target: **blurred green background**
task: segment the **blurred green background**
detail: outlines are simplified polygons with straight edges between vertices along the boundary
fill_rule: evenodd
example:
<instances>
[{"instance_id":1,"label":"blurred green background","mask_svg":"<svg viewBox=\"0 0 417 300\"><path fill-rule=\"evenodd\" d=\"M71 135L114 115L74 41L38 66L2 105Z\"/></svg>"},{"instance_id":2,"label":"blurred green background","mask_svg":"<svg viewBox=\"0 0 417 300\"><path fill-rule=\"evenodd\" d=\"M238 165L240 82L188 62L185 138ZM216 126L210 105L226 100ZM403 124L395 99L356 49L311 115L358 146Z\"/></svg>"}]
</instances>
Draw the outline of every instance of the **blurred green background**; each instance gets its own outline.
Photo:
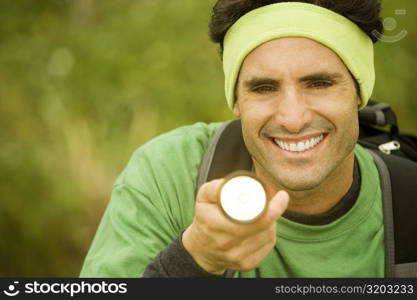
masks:
<instances>
[{"instance_id":1,"label":"blurred green background","mask_svg":"<svg viewBox=\"0 0 417 300\"><path fill-rule=\"evenodd\" d=\"M126 1L102 0L2 0L0 4L0 193L0 276L55 277L67 277L78 276L84 258L108 201L113 182L126 164L134 149L156 135L179 126L200 121L208 122L225 120L232 117L225 104L223 93L223 76L216 46L208 40L207 25L215 1L177 0L148 0ZM376 65L377 81L373 98L390 103L399 115L400 126L404 132L417 134L417 98L415 88L417 64L416 1L407 0L395 1L384 1L383 12L386 28L386 36L393 36L404 30L408 31L406 37L394 43L379 43L376 47ZM405 14L396 14L396 9L406 9Z\"/></svg>"}]
</instances>

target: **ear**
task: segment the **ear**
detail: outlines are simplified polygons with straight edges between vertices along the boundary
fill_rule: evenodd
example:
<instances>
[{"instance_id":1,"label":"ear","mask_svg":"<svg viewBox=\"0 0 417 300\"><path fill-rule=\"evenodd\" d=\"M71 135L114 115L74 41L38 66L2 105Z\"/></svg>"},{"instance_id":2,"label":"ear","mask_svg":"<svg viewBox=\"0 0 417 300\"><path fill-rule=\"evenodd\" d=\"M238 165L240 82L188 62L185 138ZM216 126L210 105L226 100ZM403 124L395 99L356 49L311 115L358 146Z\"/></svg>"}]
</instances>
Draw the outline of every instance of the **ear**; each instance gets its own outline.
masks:
<instances>
[{"instance_id":1,"label":"ear","mask_svg":"<svg viewBox=\"0 0 417 300\"><path fill-rule=\"evenodd\" d=\"M240 112L239 101L237 101L234 103L233 110L234 111L232 111L235 116L235 117L240 118L241 113Z\"/></svg>"}]
</instances>

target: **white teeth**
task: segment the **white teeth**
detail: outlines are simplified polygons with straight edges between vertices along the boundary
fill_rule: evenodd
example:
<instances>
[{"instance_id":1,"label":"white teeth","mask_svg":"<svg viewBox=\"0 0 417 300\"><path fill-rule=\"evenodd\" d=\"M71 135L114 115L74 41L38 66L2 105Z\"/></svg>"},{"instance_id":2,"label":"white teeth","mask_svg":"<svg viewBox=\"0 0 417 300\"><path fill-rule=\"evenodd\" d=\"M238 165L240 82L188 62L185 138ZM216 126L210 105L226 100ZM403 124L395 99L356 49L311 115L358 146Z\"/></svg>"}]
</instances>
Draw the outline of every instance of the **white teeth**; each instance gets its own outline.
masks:
<instances>
[{"instance_id":1,"label":"white teeth","mask_svg":"<svg viewBox=\"0 0 417 300\"><path fill-rule=\"evenodd\" d=\"M297 143L289 143L282 141L278 139L274 139L274 142L281 148L288 151L295 152L300 152L305 151L316 146L318 144L323 140L324 136L322 133L321 135L315 138L311 138L310 140L301 141Z\"/></svg>"}]
</instances>

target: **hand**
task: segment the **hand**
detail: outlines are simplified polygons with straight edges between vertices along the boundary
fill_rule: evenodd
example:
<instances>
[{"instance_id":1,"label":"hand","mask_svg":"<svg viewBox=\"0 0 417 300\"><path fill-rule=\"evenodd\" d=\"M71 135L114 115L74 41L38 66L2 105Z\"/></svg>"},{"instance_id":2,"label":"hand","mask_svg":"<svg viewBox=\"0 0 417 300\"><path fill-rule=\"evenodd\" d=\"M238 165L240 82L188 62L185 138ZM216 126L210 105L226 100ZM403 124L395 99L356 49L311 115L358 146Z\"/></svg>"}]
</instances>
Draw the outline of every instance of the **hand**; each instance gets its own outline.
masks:
<instances>
[{"instance_id":1,"label":"hand","mask_svg":"<svg viewBox=\"0 0 417 300\"><path fill-rule=\"evenodd\" d=\"M205 183L199 190L197 196L195 210L195 216L193 222L185 231L182 238L183 245L200 267L210 273L219 275L224 273L226 269L230 269L238 271L246 271L256 268L274 246L276 242L276 221L283 213L287 207L289 199L287 192L283 191L276 193L274 197L268 201L266 210L262 216L253 223L247 224L239 224L234 222L224 215L218 203L218 193L225 179L218 179Z\"/></svg>"}]
</instances>

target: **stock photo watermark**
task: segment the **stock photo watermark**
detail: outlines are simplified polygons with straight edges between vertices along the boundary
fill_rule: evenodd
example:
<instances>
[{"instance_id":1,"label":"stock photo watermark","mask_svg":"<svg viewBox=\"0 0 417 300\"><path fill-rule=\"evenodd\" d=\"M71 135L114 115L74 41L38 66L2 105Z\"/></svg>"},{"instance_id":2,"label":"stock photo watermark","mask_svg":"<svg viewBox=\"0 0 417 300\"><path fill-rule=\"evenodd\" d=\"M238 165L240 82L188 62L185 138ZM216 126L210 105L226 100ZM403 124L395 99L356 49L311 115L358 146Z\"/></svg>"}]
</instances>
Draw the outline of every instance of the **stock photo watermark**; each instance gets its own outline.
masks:
<instances>
[{"instance_id":1,"label":"stock photo watermark","mask_svg":"<svg viewBox=\"0 0 417 300\"><path fill-rule=\"evenodd\" d=\"M5 295L13 297L14 296L18 295L21 292L17 289L17 285L20 283L18 281L14 281L13 284L8 285L8 287L7 289L3 291Z\"/></svg>"},{"instance_id":2,"label":"stock photo watermark","mask_svg":"<svg viewBox=\"0 0 417 300\"><path fill-rule=\"evenodd\" d=\"M64 283L62 282L41 282L34 280L36 281L28 282L19 285L19 281L15 281L7 286L3 291L4 294L10 297L14 297L20 294L30 295L31 294L43 294L68 295L72 298L79 294L127 294L127 283L108 283L104 281L92 283L83 281L79 282Z\"/></svg>"},{"instance_id":3,"label":"stock photo watermark","mask_svg":"<svg viewBox=\"0 0 417 300\"><path fill-rule=\"evenodd\" d=\"M377 39L383 42L390 43L394 43L401 40L408 34L407 30L403 29L400 32L394 35L388 35L380 33L378 30L373 30L372 33ZM397 27L397 22L395 18L392 17L388 17L383 20L383 25L385 32L385 33L390 32L396 29ZM398 16L405 15L407 13L406 9L397 9L393 12Z\"/></svg>"}]
</instances>

